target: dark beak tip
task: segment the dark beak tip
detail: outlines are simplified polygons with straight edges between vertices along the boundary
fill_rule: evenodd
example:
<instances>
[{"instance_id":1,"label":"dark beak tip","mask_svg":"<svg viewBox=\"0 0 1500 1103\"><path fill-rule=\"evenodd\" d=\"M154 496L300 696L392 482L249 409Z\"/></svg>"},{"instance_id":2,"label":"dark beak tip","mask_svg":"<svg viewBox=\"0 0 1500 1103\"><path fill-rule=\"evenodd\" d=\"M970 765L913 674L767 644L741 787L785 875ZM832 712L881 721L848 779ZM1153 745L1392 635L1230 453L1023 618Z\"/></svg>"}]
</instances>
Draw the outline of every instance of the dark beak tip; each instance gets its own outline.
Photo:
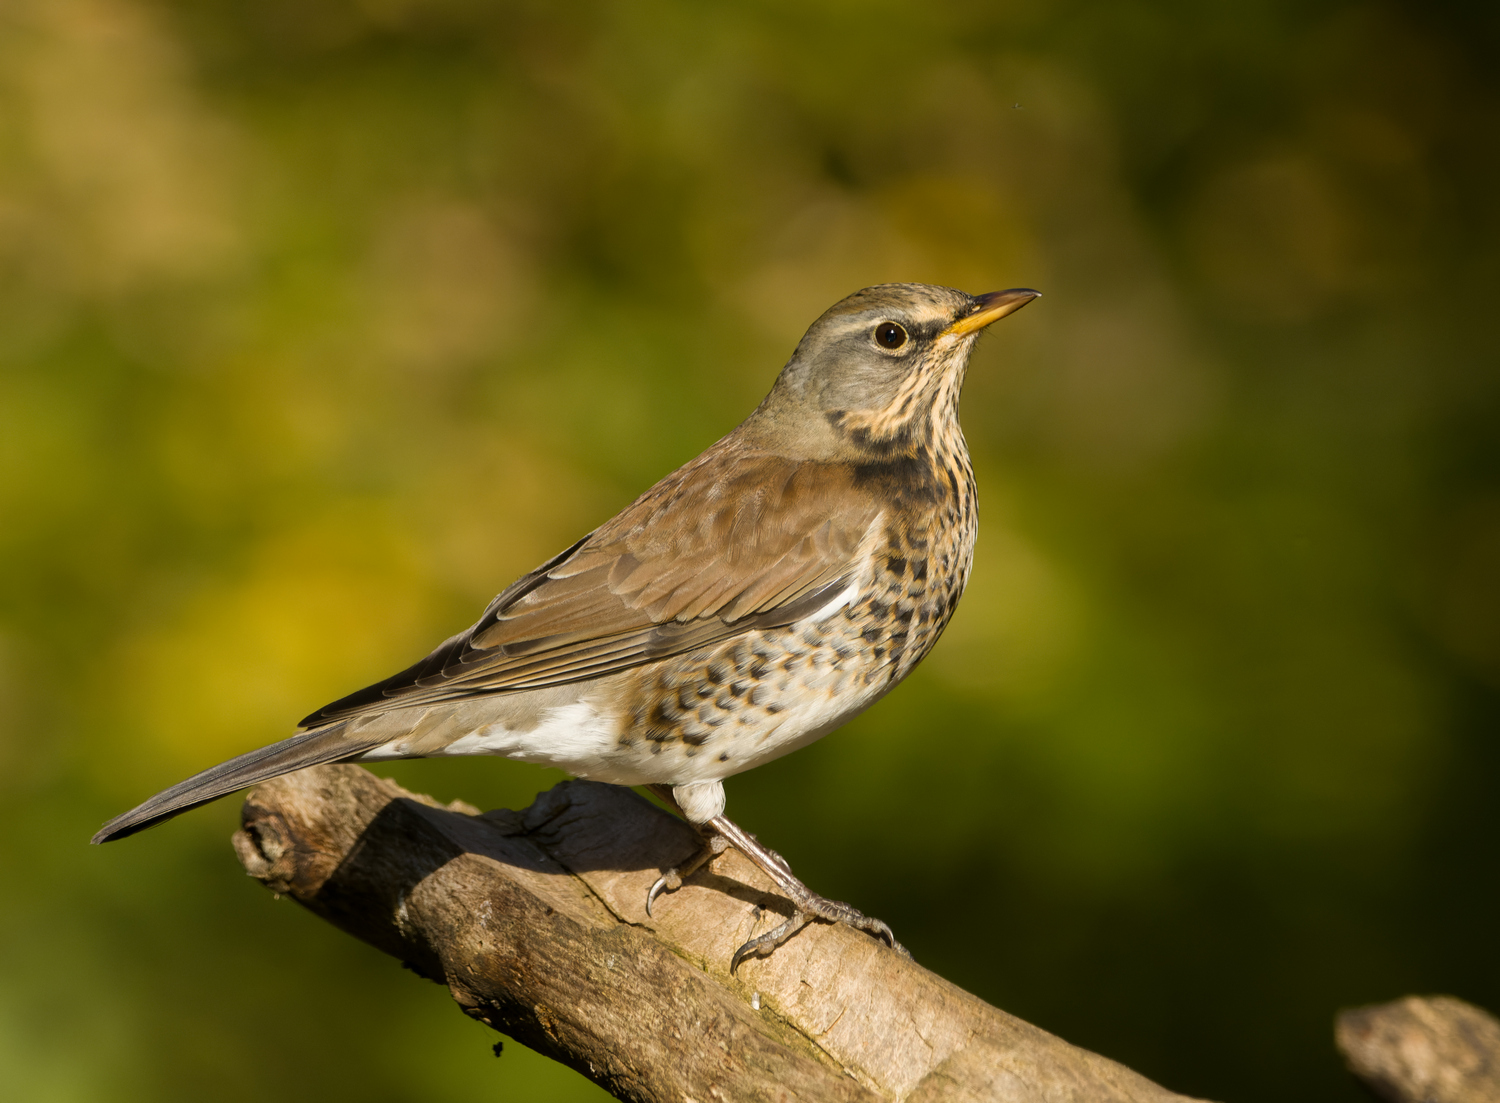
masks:
<instances>
[{"instance_id":1,"label":"dark beak tip","mask_svg":"<svg viewBox=\"0 0 1500 1103\"><path fill-rule=\"evenodd\" d=\"M1039 296L1039 292L1025 287L993 292L974 297L972 309L955 320L945 332L958 336L972 334L1020 309Z\"/></svg>"},{"instance_id":2,"label":"dark beak tip","mask_svg":"<svg viewBox=\"0 0 1500 1103\"><path fill-rule=\"evenodd\" d=\"M1041 292L1028 288L1014 288L987 293L977 297L977 301L982 309L1014 302L1021 305L1041 296Z\"/></svg>"}]
</instances>

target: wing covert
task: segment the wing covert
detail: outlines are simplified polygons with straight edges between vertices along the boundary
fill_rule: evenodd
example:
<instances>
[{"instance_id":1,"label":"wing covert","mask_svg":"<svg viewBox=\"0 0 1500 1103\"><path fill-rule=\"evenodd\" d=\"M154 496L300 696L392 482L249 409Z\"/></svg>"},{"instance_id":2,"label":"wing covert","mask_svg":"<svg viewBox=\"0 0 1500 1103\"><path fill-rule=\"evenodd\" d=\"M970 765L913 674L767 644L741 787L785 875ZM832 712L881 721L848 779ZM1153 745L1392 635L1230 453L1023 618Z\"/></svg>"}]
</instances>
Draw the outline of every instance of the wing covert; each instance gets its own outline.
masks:
<instances>
[{"instance_id":1,"label":"wing covert","mask_svg":"<svg viewBox=\"0 0 1500 1103\"><path fill-rule=\"evenodd\" d=\"M783 626L811 614L838 594L859 570L858 550L880 513L877 501L859 492L844 469L760 453L714 449L661 481L604 526L506 588L469 630L444 642L421 662L383 681L324 707L302 721L307 728L353 715L483 694L529 689L591 679L730 639L753 629Z\"/></svg>"}]
</instances>

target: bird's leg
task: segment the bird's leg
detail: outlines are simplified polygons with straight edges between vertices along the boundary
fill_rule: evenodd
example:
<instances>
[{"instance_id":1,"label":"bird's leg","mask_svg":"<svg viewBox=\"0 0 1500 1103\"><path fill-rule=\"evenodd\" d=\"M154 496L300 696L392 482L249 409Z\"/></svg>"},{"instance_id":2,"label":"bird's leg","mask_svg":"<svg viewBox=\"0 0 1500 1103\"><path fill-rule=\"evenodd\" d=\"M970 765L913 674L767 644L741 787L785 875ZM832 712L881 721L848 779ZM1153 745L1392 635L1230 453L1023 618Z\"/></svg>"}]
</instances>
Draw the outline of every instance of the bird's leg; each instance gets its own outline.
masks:
<instances>
[{"instance_id":1,"label":"bird's leg","mask_svg":"<svg viewBox=\"0 0 1500 1103\"><path fill-rule=\"evenodd\" d=\"M815 919L843 923L870 933L904 956L910 956L884 922L864 915L849 905L819 896L793 875L787 861L720 813L695 826L704 837L704 844L690 860L666 872L655 883L648 894L647 913L651 915L651 906L662 893L680 888L683 880L731 845L759 867L792 902L795 909L793 916L772 930L745 943L734 954L731 963L731 974L746 957L768 955ZM652 791L682 810L668 785L651 785Z\"/></svg>"},{"instance_id":2,"label":"bird's leg","mask_svg":"<svg viewBox=\"0 0 1500 1103\"><path fill-rule=\"evenodd\" d=\"M646 914L651 917L654 903L662 893L676 891L688 877L725 850L731 844L723 836L707 829L706 825L692 822L674 795L672 786L655 784L647 786L653 793L679 811L702 837L702 843L698 851L686 861L664 872L650 888L645 907Z\"/></svg>"},{"instance_id":3,"label":"bird's leg","mask_svg":"<svg viewBox=\"0 0 1500 1103\"><path fill-rule=\"evenodd\" d=\"M791 873L789 866L781 856L765 847L753 836L721 814L708 820L705 825L756 864L791 901L796 909L793 916L772 930L745 943L733 954L730 973L747 957L768 955L814 919L844 924L868 932L907 958L911 955L895 938L889 926L880 920L866 916L846 903L830 900L815 893Z\"/></svg>"}]
</instances>

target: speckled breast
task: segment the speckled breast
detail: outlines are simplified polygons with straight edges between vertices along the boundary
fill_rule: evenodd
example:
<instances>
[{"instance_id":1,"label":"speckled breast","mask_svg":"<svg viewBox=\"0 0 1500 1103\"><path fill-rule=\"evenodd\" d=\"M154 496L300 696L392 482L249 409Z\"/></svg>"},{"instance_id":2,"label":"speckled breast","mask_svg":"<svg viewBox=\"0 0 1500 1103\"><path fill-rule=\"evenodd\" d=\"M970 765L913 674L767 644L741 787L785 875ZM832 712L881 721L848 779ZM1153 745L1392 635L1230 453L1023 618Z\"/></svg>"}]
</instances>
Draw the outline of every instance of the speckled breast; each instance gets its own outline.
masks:
<instances>
[{"instance_id":1,"label":"speckled breast","mask_svg":"<svg viewBox=\"0 0 1500 1103\"><path fill-rule=\"evenodd\" d=\"M650 759L649 772L659 777L666 772L676 784L727 777L799 748L829 732L868 707L901 680L933 646L952 615L969 577L976 527L972 474L965 459L930 509L895 511L883 530L883 540L869 556L859 590L847 605L826 617L799 622L784 629L754 632L721 646L641 668L632 679L624 702L624 722L615 759Z\"/></svg>"}]
</instances>

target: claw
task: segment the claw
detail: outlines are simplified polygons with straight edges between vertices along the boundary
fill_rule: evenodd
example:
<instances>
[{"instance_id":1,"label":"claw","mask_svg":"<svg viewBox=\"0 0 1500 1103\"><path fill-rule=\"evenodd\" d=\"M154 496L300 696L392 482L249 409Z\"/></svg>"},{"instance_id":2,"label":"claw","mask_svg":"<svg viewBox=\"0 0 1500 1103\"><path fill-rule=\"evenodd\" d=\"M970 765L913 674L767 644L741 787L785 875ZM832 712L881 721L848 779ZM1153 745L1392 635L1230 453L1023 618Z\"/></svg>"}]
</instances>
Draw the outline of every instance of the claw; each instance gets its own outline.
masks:
<instances>
[{"instance_id":1,"label":"claw","mask_svg":"<svg viewBox=\"0 0 1500 1103\"><path fill-rule=\"evenodd\" d=\"M730 962L730 975L734 975L739 964L749 956L761 956L762 950L766 955L773 951L813 920L813 915L799 910L791 917L769 932L751 939L737 949Z\"/></svg>"},{"instance_id":2,"label":"claw","mask_svg":"<svg viewBox=\"0 0 1500 1103\"><path fill-rule=\"evenodd\" d=\"M863 921L851 924L882 940L893 950L907 959L911 958L910 952L896 940L890 927L882 921L868 917L863 917Z\"/></svg>"},{"instance_id":3,"label":"claw","mask_svg":"<svg viewBox=\"0 0 1500 1103\"><path fill-rule=\"evenodd\" d=\"M654 917L652 910L654 902L663 892L674 891L681 886L681 878L674 868L656 880L649 892L645 907L645 911L648 917Z\"/></svg>"},{"instance_id":4,"label":"claw","mask_svg":"<svg viewBox=\"0 0 1500 1103\"><path fill-rule=\"evenodd\" d=\"M689 861L666 871L653 885L649 891L645 909L647 916L654 918L652 908L657 898L665 892L674 891L680 888L685 880L713 858L729 847L728 841L719 836L711 836Z\"/></svg>"}]
</instances>

